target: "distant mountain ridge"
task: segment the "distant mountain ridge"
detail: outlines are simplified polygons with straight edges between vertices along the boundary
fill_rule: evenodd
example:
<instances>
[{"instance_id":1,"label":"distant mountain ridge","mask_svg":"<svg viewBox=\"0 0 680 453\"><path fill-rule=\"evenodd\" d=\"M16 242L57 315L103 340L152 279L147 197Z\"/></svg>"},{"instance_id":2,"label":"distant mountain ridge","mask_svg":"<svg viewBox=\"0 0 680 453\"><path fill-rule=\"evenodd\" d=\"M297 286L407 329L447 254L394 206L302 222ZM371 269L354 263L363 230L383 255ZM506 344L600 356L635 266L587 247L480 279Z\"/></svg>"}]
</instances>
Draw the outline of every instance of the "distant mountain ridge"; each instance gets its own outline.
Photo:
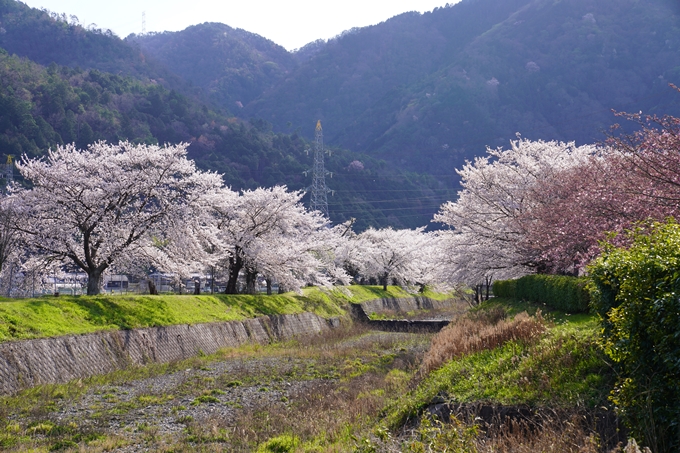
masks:
<instances>
[{"instance_id":1,"label":"distant mountain ridge","mask_svg":"<svg viewBox=\"0 0 680 453\"><path fill-rule=\"evenodd\" d=\"M423 14L407 14L334 40L301 67L277 89L263 94L261 98L245 107L245 115L262 117L282 130L290 120L296 126L312 115L339 126L339 133L329 137L329 142L396 162L416 171L440 173L443 166L452 169L484 151L485 146L505 146L518 132L531 139L554 139L587 143L604 139L603 131L616 121L610 109L664 113L680 113L678 100L668 88L668 82L680 83L680 3L668 0L518 0L477 0ZM309 134L310 126L303 126L302 133Z\"/></svg>"},{"instance_id":2,"label":"distant mountain ridge","mask_svg":"<svg viewBox=\"0 0 680 453\"><path fill-rule=\"evenodd\" d=\"M408 160L412 149L421 149L421 155L433 156L432 165L448 157L453 165L460 165L463 159L479 153L486 146L504 146L519 132L530 139L576 140L579 144L596 142L605 139L604 133L616 120L610 110L643 111L651 113L680 113L680 101L667 84L680 82L680 8L677 3L665 1L600 1L576 0L557 2L537 0L528 3L511 16L474 40L448 65L407 87L401 87L358 117L355 123L333 140L341 145L380 156L390 155ZM384 121L380 126L366 127L367 121L376 117Z\"/></svg>"},{"instance_id":3,"label":"distant mountain ridge","mask_svg":"<svg viewBox=\"0 0 680 453\"><path fill-rule=\"evenodd\" d=\"M69 17L30 7L16 0L0 0L0 47L12 53L46 66L52 63L59 65L87 69L95 69L111 73L128 75L147 80L151 79L174 88L182 87L187 84L165 67L141 52L139 48L130 45L107 30L87 28L78 22L75 16Z\"/></svg>"},{"instance_id":4,"label":"distant mountain ridge","mask_svg":"<svg viewBox=\"0 0 680 453\"><path fill-rule=\"evenodd\" d=\"M680 3L673 0L479 0L462 2L422 14L413 12L401 14L374 26L352 29L326 42L317 40L289 55L279 52L261 57L262 52L223 26L241 45L241 61L189 79L207 91L217 103L231 109L234 104L233 93L238 93L244 106L233 111L243 118L258 117L272 123L276 131L299 131L311 138L315 119L321 119L335 131L327 137L328 143L373 155L396 167L435 175L452 188L458 183L453 170L467 159L483 153L486 146L505 146L518 132L530 139L553 139L589 143L604 139L603 131L616 121L610 109L664 113L680 113L679 103L667 86L680 80ZM219 50L209 39L195 39L201 29L204 37L214 32L218 24L202 24L180 32L138 39L144 51L173 67L173 61L196 61L183 57L180 42L191 43L195 53L203 59L227 62ZM250 82L248 95L242 95L234 83L219 83L228 72L244 74ZM262 63L267 58L285 70L274 75L263 74ZM162 56L150 44L153 39L164 43Z\"/></svg>"}]
</instances>

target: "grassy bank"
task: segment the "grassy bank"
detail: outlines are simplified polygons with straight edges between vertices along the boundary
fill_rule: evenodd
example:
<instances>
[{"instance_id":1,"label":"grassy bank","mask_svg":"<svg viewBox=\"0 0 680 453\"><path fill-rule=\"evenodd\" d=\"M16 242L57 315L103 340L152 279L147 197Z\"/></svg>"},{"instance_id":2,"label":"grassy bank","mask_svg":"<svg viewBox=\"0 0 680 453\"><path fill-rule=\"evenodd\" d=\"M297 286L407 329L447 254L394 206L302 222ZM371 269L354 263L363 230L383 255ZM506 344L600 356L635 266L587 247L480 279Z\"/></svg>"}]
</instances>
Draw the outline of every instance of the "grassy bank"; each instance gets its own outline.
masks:
<instances>
[{"instance_id":1,"label":"grassy bank","mask_svg":"<svg viewBox=\"0 0 680 453\"><path fill-rule=\"evenodd\" d=\"M418 418L429 404L438 397L453 403L481 403L493 405L527 405L537 407L565 408L588 407L592 408L606 404L606 397L611 385L613 377L598 341L599 325L595 316L586 314L569 315L557 310L543 315L548 319L547 328L537 341L508 341L496 347L476 351L451 360L424 376L417 386L387 411L386 425L396 430L410 419ZM535 305L510 299L497 298L480 307L480 313L502 310L510 316L523 311L534 314L539 307Z\"/></svg>"},{"instance_id":2,"label":"grassy bank","mask_svg":"<svg viewBox=\"0 0 680 453\"><path fill-rule=\"evenodd\" d=\"M390 287L385 291L376 286L350 286L329 291L313 287L305 288L302 294L291 293L272 295L166 295L152 296L148 295L44 296L39 298L0 299L0 341L38 338L62 335L90 333L96 331L238 320L264 315L312 312L324 317L341 316L346 313L343 307L348 303L356 303L383 297L409 297L413 295L398 287ZM428 297L446 298L446 294L426 293Z\"/></svg>"}]
</instances>

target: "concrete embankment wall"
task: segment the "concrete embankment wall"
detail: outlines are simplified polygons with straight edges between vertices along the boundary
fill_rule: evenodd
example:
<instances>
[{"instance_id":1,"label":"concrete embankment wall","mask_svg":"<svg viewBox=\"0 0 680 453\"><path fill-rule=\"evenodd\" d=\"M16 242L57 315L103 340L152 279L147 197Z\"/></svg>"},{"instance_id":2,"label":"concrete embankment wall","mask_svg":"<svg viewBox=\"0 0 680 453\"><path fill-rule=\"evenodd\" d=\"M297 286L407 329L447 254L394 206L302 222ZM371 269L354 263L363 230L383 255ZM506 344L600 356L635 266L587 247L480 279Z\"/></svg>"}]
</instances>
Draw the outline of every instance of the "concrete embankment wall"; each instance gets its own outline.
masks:
<instances>
[{"instance_id":1,"label":"concrete embankment wall","mask_svg":"<svg viewBox=\"0 0 680 453\"><path fill-rule=\"evenodd\" d=\"M403 313L424 309L443 309L450 308L453 304L453 300L436 300L423 297L415 297L411 298L384 298L351 305L351 315L357 321L365 324L371 328L376 330L396 332L419 333L437 332L449 324L451 320L407 320L403 319L381 320L374 320L370 319L369 314L376 313L381 313L388 311Z\"/></svg>"},{"instance_id":2,"label":"concrete embankment wall","mask_svg":"<svg viewBox=\"0 0 680 453\"><path fill-rule=\"evenodd\" d=\"M240 321L159 327L140 329L100 332L89 334L10 342L0 344L0 394L11 394L39 384L64 383L72 380L111 372L133 366L187 359L202 353L211 354L224 347L235 347L249 342L266 343L302 336L316 334L339 325L339 319L327 320L311 313L292 315L267 316ZM369 320L367 313L378 313L386 311L407 312L423 309L441 309L450 307L452 301L439 301L421 297L392 299L378 299L351 306L353 316L357 321L369 323L370 327L379 330L410 332L428 332L440 330L448 321Z\"/></svg>"},{"instance_id":3,"label":"concrete embankment wall","mask_svg":"<svg viewBox=\"0 0 680 453\"><path fill-rule=\"evenodd\" d=\"M224 347L234 347L248 342L267 343L299 336L317 334L339 324L338 319L328 320L311 313L269 316L239 321L190 325L180 325L129 330L111 331L4 343L0 345L0 394L10 394L39 384L67 382L71 380L107 373L132 366L186 359L202 353L211 354Z\"/></svg>"},{"instance_id":4,"label":"concrete embankment wall","mask_svg":"<svg viewBox=\"0 0 680 453\"><path fill-rule=\"evenodd\" d=\"M366 314L376 313L380 313L385 311L408 312L424 309L432 310L433 309L438 310L450 308L453 302L453 299L439 300L431 299L426 297L418 296L407 298L382 298L360 303Z\"/></svg>"}]
</instances>

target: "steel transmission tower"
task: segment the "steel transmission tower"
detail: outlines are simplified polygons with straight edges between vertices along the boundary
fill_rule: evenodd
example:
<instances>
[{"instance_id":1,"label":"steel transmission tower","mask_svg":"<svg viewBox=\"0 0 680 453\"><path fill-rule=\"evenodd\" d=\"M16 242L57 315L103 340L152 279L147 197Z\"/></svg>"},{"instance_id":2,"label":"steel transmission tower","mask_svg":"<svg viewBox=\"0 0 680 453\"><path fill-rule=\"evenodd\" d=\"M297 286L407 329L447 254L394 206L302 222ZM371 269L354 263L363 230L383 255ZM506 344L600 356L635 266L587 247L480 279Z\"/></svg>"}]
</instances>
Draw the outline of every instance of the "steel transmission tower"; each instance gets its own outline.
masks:
<instances>
[{"instance_id":1,"label":"steel transmission tower","mask_svg":"<svg viewBox=\"0 0 680 453\"><path fill-rule=\"evenodd\" d=\"M5 187L3 190L4 193L7 193L9 186L13 183L14 166L13 155L8 155L6 163L3 167L2 172L0 178L4 180Z\"/></svg>"},{"instance_id":2,"label":"steel transmission tower","mask_svg":"<svg viewBox=\"0 0 680 453\"><path fill-rule=\"evenodd\" d=\"M325 172L324 157L323 134L320 119L316 126L314 150L314 161L312 171L312 179L311 192L310 209L320 211L325 217L329 217L327 195L330 190L326 185L325 180L325 175L329 172Z\"/></svg>"}]
</instances>

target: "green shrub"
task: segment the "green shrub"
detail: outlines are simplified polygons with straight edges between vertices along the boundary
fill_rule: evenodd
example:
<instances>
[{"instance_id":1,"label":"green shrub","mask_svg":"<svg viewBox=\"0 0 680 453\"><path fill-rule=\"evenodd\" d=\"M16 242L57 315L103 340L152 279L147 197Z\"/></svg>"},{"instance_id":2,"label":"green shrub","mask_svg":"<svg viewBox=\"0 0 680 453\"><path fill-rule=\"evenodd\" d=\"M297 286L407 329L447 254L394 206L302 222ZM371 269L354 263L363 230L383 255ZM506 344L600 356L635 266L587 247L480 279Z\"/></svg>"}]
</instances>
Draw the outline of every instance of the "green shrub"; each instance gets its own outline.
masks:
<instances>
[{"instance_id":1,"label":"green shrub","mask_svg":"<svg viewBox=\"0 0 680 453\"><path fill-rule=\"evenodd\" d=\"M287 453L295 451L299 443L298 437L285 434L270 439L264 443L260 445L257 451L259 453Z\"/></svg>"},{"instance_id":2,"label":"green shrub","mask_svg":"<svg viewBox=\"0 0 680 453\"><path fill-rule=\"evenodd\" d=\"M645 233L641 230L628 232L633 244L627 249L606 245L602 254L590 265L592 305L601 318L605 351L617 367L618 382L610 396L635 438L640 439L655 452L680 452L680 316L680 226L674 220L661 224L654 224Z\"/></svg>"},{"instance_id":3,"label":"green shrub","mask_svg":"<svg viewBox=\"0 0 680 453\"><path fill-rule=\"evenodd\" d=\"M500 297L511 297L537 303L545 304L551 308L571 313L581 313L589 311L589 295L586 285L588 281L584 278L538 274L532 274L513 280L496 281L493 285L494 295Z\"/></svg>"},{"instance_id":4,"label":"green shrub","mask_svg":"<svg viewBox=\"0 0 680 453\"><path fill-rule=\"evenodd\" d=\"M498 280L493 283L493 292L494 296L499 297L504 297L515 298L516 286L516 280Z\"/></svg>"}]
</instances>

